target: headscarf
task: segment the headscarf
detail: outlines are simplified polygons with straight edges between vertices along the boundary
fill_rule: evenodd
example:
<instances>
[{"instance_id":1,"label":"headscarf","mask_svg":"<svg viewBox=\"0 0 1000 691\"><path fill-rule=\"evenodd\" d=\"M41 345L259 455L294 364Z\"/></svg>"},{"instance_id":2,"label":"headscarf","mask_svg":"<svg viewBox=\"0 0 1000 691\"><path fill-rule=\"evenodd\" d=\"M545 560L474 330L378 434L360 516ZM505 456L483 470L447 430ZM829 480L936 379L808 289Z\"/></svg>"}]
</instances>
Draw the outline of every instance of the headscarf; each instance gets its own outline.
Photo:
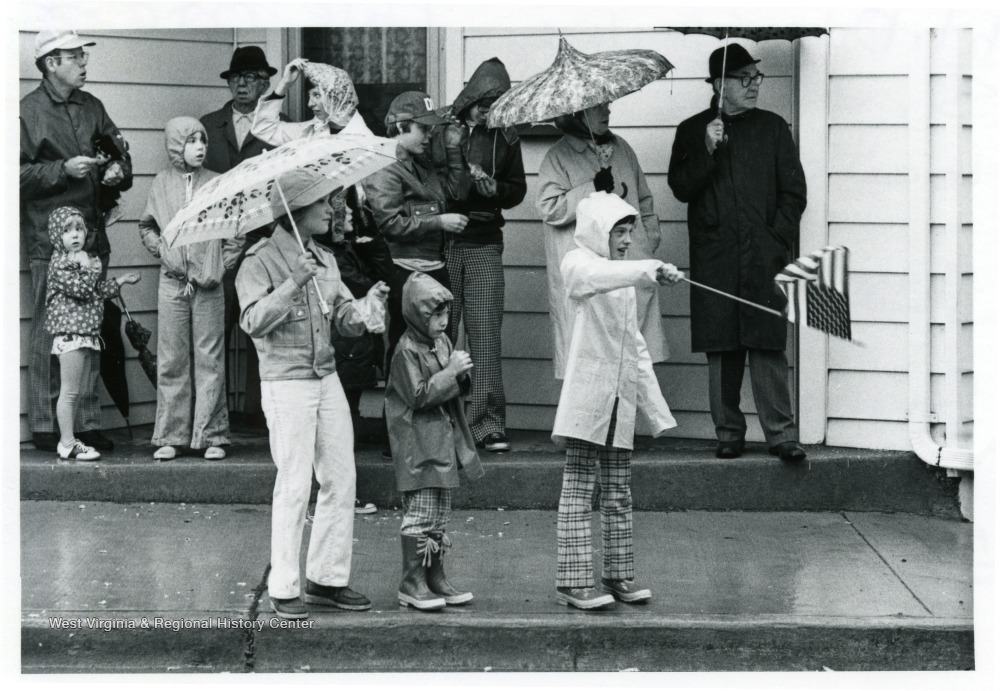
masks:
<instances>
[{"instance_id":1,"label":"headscarf","mask_svg":"<svg viewBox=\"0 0 1000 691\"><path fill-rule=\"evenodd\" d=\"M65 251L62 240L63 227L67 220L75 215L84 218L82 211L75 207L67 206L63 206L57 208L49 214L47 228L49 237L53 250L53 254L61 253L65 253Z\"/></svg>"},{"instance_id":2,"label":"headscarf","mask_svg":"<svg viewBox=\"0 0 1000 691\"><path fill-rule=\"evenodd\" d=\"M347 72L335 66L316 62L306 62L302 69L306 76L320 92L322 105L328 116L327 122L334 124L337 128L343 128L347 126L357 109L359 101L353 84Z\"/></svg>"}]
</instances>

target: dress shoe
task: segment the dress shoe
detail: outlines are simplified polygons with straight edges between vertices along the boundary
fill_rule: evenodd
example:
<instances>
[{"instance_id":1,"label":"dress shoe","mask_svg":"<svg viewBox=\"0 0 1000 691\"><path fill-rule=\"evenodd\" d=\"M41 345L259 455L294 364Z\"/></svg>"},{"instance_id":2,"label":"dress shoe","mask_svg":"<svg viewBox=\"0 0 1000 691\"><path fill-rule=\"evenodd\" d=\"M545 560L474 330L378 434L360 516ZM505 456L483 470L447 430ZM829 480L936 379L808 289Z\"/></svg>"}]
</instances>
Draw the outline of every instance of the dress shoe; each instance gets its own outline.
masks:
<instances>
[{"instance_id":1,"label":"dress shoe","mask_svg":"<svg viewBox=\"0 0 1000 691\"><path fill-rule=\"evenodd\" d=\"M716 451L716 457L722 459L730 459L740 457L743 453L745 446L745 440L735 440L731 441L719 441Z\"/></svg>"},{"instance_id":2,"label":"dress shoe","mask_svg":"<svg viewBox=\"0 0 1000 691\"><path fill-rule=\"evenodd\" d=\"M101 430L96 429L77 433L77 439L87 445L102 451L108 451L113 449L114 445L113 441L103 434Z\"/></svg>"},{"instance_id":3,"label":"dress shoe","mask_svg":"<svg viewBox=\"0 0 1000 691\"><path fill-rule=\"evenodd\" d=\"M806 452L797 442L787 441L778 444L768 450L773 455L778 456L782 461L797 462L806 458Z\"/></svg>"}]
</instances>

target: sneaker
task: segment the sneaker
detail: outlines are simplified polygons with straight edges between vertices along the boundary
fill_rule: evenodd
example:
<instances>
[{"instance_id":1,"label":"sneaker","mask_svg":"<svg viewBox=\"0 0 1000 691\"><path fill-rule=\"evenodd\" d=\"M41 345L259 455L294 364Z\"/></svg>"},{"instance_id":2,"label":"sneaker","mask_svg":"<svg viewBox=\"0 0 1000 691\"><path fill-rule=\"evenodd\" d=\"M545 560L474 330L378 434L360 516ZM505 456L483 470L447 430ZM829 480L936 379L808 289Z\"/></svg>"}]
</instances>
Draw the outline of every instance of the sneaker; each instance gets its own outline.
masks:
<instances>
[{"instance_id":1,"label":"sneaker","mask_svg":"<svg viewBox=\"0 0 1000 691\"><path fill-rule=\"evenodd\" d=\"M90 431L80 432L77 436L78 440L89 446L99 450L106 451L112 450L115 447L113 441L104 435L101 430L88 430Z\"/></svg>"},{"instance_id":2,"label":"sneaker","mask_svg":"<svg viewBox=\"0 0 1000 691\"><path fill-rule=\"evenodd\" d=\"M503 433L491 433L484 438L480 443L482 447L491 452L498 453L509 452L511 447L507 439Z\"/></svg>"},{"instance_id":3,"label":"sneaker","mask_svg":"<svg viewBox=\"0 0 1000 691\"><path fill-rule=\"evenodd\" d=\"M57 451L58 436L55 433L49 432L32 432L32 440L35 447L41 451Z\"/></svg>"},{"instance_id":4,"label":"sneaker","mask_svg":"<svg viewBox=\"0 0 1000 691\"><path fill-rule=\"evenodd\" d=\"M60 458L64 460L71 459L81 461L90 461L99 459L102 455L93 448L84 444L79 439L75 439L68 445L64 445L60 442L57 443L56 450Z\"/></svg>"},{"instance_id":5,"label":"sneaker","mask_svg":"<svg viewBox=\"0 0 1000 691\"><path fill-rule=\"evenodd\" d=\"M307 579L305 591L305 602L312 604L320 604L353 611L364 611L371 609L371 601L366 597L354 591L348 586L338 587L321 585Z\"/></svg>"},{"instance_id":6,"label":"sneaker","mask_svg":"<svg viewBox=\"0 0 1000 691\"><path fill-rule=\"evenodd\" d=\"M205 449L204 456L205 460L220 460L226 458L226 451L222 447L216 446L211 446Z\"/></svg>"},{"instance_id":7,"label":"sneaker","mask_svg":"<svg viewBox=\"0 0 1000 691\"><path fill-rule=\"evenodd\" d=\"M782 461L797 462L806 458L806 452L799 444L793 441L785 441L769 449L770 453L779 457Z\"/></svg>"},{"instance_id":8,"label":"sneaker","mask_svg":"<svg viewBox=\"0 0 1000 691\"><path fill-rule=\"evenodd\" d=\"M609 594L602 594L593 588L581 588L557 587L556 600L566 605L586 610L594 609L609 605L614 603L614 597Z\"/></svg>"},{"instance_id":9,"label":"sneaker","mask_svg":"<svg viewBox=\"0 0 1000 691\"><path fill-rule=\"evenodd\" d=\"M740 457L744 453L745 444L745 440L733 440L729 441L719 441L716 451L716 457L722 459L731 459Z\"/></svg>"},{"instance_id":10,"label":"sneaker","mask_svg":"<svg viewBox=\"0 0 1000 691\"><path fill-rule=\"evenodd\" d=\"M155 460L162 461L166 461L173 460L177 454L175 447L168 445L159 448L154 452L153 457Z\"/></svg>"},{"instance_id":11,"label":"sneaker","mask_svg":"<svg viewBox=\"0 0 1000 691\"><path fill-rule=\"evenodd\" d=\"M279 617L285 619L297 620L308 618L308 611L301 598L297 597L285 599L270 597L270 601L275 614Z\"/></svg>"},{"instance_id":12,"label":"sneaker","mask_svg":"<svg viewBox=\"0 0 1000 691\"><path fill-rule=\"evenodd\" d=\"M362 515L373 514L377 512L377 507L373 503L369 502L364 503L357 499L355 501L354 513L357 515Z\"/></svg>"},{"instance_id":13,"label":"sneaker","mask_svg":"<svg viewBox=\"0 0 1000 691\"><path fill-rule=\"evenodd\" d=\"M616 599L628 603L635 603L647 601L651 599L651 591L638 585L632 580L614 580L601 578L601 589L605 592L609 593Z\"/></svg>"}]
</instances>

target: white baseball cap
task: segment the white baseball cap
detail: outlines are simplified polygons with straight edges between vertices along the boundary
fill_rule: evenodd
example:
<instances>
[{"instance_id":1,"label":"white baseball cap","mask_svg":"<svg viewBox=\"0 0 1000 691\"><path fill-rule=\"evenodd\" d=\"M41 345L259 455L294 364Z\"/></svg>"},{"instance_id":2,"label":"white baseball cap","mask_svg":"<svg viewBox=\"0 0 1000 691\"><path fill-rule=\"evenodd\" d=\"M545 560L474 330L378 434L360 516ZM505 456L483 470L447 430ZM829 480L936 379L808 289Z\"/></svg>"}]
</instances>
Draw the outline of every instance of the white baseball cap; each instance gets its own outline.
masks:
<instances>
[{"instance_id":1,"label":"white baseball cap","mask_svg":"<svg viewBox=\"0 0 1000 691\"><path fill-rule=\"evenodd\" d=\"M36 60L54 50L71 50L82 47L96 45L95 41L89 41L80 37L75 30L43 30L38 33L35 39L34 59Z\"/></svg>"}]
</instances>

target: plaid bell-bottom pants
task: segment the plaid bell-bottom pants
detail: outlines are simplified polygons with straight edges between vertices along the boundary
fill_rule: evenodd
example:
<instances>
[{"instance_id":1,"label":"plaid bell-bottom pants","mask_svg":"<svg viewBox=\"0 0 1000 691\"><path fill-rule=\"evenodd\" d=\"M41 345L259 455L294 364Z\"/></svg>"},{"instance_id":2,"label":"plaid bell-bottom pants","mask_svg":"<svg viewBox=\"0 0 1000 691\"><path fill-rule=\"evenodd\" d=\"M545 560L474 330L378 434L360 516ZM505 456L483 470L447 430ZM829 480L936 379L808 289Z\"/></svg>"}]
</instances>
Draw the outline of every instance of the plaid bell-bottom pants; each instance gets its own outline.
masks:
<instances>
[{"instance_id":1,"label":"plaid bell-bottom pants","mask_svg":"<svg viewBox=\"0 0 1000 691\"><path fill-rule=\"evenodd\" d=\"M602 578L614 580L634 580L634 548L632 522L632 504L630 488L632 450L612 447L615 424L613 417L606 444L601 446L574 438L567 439L566 461L557 518L557 587L589 588L594 586L591 509L594 487L599 475L601 489L600 506L603 555Z\"/></svg>"}]
</instances>

